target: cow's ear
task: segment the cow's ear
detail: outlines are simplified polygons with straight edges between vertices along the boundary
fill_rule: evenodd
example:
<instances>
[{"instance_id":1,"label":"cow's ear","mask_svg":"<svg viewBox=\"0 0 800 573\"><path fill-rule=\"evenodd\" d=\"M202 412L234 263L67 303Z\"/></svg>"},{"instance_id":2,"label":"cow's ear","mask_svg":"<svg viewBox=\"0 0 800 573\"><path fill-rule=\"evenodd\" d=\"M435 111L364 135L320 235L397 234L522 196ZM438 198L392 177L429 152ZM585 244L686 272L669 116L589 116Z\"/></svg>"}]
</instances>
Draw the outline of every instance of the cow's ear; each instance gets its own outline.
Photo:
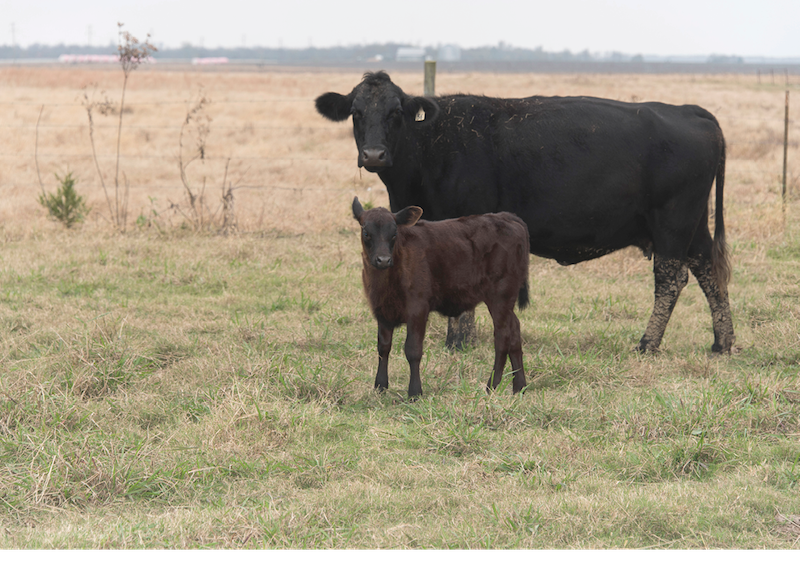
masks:
<instances>
[{"instance_id":1,"label":"cow's ear","mask_svg":"<svg viewBox=\"0 0 800 573\"><path fill-rule=\"evenodd\" d=\"M318 97L315 103L317 111L325 117L333 121L344 121L350 116L352 109L352 98L350 95L346 96L332 92L328 92Z\"/></svg>"},{"instance_id":2,"label":"cow's ear","mask_svg":"<svg viewBox=\"0 0 800 573\"><path fill-rule=\"evenodd\" d=\"M410 206L394 214L395 219L397 226L413 226L420 218L423 212L421 208L417 206Z\"/></svg>"},{"instance_id":3,"label":"cow's ear","mask_svg":"<svg viewBox=\"0 0 800 573\"><path fill-rule=\"evenodd\" d=\"M426 126L431 125L436 118L439 112L439 106L432 99L425 97L407 97L403 104L405 113L413 119L415 125L422 126Z\"/></svg>"},{"instance_id":4,"label":"cow's ear","mask_svg":"<svg viewBox=\"0 0 800 573\"><path fill-rule=\"evenodd\" d=\"M361 215L363 214L364 210L358 198L359 197L355 197L352 204L352 208L353 214L355 219L360 222Z\"/></svg>"}]
</instances>

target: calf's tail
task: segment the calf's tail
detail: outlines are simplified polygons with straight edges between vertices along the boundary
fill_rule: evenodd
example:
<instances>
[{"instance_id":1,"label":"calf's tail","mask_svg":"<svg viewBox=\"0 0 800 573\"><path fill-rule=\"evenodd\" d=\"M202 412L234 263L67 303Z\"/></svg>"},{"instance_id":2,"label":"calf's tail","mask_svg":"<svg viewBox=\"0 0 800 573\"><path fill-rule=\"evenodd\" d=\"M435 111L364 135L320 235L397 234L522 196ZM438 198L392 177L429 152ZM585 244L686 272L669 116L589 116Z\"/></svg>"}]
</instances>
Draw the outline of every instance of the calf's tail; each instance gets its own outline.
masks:
<instances>
[{"instance_id":1,"label":"calf's tail","mask_svg":"<svg viewBox=\"0 0 800 573\"><path fill-rule=\"evenodd\" d=\"M519 309L523 310L529 306L529 278L530 239L528 225L520 218L518 218L519 222L523 227L525 232L524 234L525 238L524 247L521 253L523 270L525 278L517 299Z\"/></svg>"},{"instance_id":2,"label":"calf's tail","mask_svg":"<svg viewBox=\"0 0 800 573\"><path fill-rule=\"evenodd\" d=\"M529 304L529 288L528 281L527 278L523 285L520 289L517 301L519 310L524 310Z\"/></svg>"},{"instance_id":3,"label":"calf's tail","mask_svg":"<svg viewBox=\"0 0 800 573\"><path fill-rule=\"evenodd\" d=\"M725 233L723 211L723 194L725 174L726 152L724 138L722 144L722 150L716 176L715 229L712 250L712 272L717 280L718 285L721 291L726 288L731 276L731 265L725 237Z\"/></svg>"}]
</instances>

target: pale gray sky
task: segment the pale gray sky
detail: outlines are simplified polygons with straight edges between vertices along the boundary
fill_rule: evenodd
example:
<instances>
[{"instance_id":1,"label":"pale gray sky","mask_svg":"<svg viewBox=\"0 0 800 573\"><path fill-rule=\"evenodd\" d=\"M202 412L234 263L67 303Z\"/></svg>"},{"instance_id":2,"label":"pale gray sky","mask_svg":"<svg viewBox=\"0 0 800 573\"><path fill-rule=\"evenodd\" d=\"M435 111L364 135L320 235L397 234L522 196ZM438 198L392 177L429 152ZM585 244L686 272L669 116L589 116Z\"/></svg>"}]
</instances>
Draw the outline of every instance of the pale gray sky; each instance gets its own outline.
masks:
<instances>
[{"instance_id":1,"label":"pale gray sky","mask_svg":"<svg viewBox=\"0 0 800 573\"><path fill-rule=\"evenodd\" d=\"M664 0L659 2L636 0L490 0L478 1L463 0L126 0L3 0L0 9L0 45L44 43L116 44L118 22L141 40L149 31L155 44L178 48L183 43L213 47L259 46L296 48L393 42L421 45L457 44L465 48L506 43L516 47L533 48L540 46L545 50L602 53L616 51L628 54L671 56L720 54L756 57L800 57L800 0Z\"/></svg>"}]
</instances>

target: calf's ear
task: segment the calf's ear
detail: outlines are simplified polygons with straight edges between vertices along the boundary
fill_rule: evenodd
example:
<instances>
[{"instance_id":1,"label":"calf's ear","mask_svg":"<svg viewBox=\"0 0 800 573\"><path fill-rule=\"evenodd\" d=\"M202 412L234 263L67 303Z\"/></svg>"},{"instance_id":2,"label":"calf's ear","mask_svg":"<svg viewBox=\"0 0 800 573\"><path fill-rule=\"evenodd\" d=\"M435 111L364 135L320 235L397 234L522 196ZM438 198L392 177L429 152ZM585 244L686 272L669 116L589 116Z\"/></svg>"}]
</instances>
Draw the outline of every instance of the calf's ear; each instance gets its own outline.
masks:
<instances>
[{"instance_id":1,"label":"calf's ear","mask_svg":"<svg viewBox=\"0 0 800 573\"><path fill-rule=\"evenodd\" d=\"M346 119L350 116L352 108L352 99L349 95L347 96L332 92L328 92L318 97L315 103L317 111L325 117L333 121L342 121Z\"/></svg>"},{"instance_id":2,"label":"calf's ear","mask_svg":"<svg viewBox=\"0 0 800 573\"><path fill-rule=\"evenodd\" d=\"M424 97L407 97L403 104L404 109L406 114L414 119L414 124L420 126L426 126L431 125L436 118L439 112L439 107L434 100Z\"/></svg>"},{"instance_id":3,"label":"calf's ear","mask_svg":"<svg viewBox=\"0 0 800 573\"><path fill-rule=\"evenodd\" d=\"M410 206L394 214L395 219L397 226L413 226L421 217L423 210L417 206Z\"/></svg>"},{"instance_id":4,"label":"calf's ear","mask_svg":"<svg viewBox=\"0 0 800 573\"><path fill-rule=\"evenodd\" d=\"M364 210L358 198L359 197L355 197L352 204L352 208L353 214L355 219L360 222L360 218L364 211Z\"/></svg>"}]
</instances>

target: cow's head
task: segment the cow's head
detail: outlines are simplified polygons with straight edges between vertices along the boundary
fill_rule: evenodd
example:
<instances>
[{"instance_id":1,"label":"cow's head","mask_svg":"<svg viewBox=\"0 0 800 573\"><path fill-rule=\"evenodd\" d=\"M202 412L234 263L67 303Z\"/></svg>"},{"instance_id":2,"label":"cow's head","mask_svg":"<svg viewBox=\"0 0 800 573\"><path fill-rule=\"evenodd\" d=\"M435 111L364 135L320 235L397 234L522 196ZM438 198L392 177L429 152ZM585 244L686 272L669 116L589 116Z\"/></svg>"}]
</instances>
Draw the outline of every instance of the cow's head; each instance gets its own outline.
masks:
<instances>
[{"instance_id":1,"label":"cow's head","mask_svg":"<svg viewBox=\"0 0 800 573\"><path fill-rule=\"evenodd\" d=\"M330 92L323 94L316 99L316 107L319 113L332 121L343 121L352 115L355 140L358 150L358 165L372 172L379 172L393 165L393 151L398 140L405 130L414 129L431 125L439 111L437 104L430 98L409 96L391 81L389 75L384 72L366 73L362 81L347 95Z\"/></svg>"},{"instance_id":2,"label":"cow's head","mask_svg":"<svg viewBox=\"0 0 800 573\"><path fill-rule=\"evenodd\" d=\"M399 227L412 226L419 220L422 214L422 208L415 206L407 207L394 214L382 207L364 210L357 197L354 197L352 208L354 217L361 226L361 238L364 261L379 271L394 266L395 246Z\"/></svg>"}]
</instances>

